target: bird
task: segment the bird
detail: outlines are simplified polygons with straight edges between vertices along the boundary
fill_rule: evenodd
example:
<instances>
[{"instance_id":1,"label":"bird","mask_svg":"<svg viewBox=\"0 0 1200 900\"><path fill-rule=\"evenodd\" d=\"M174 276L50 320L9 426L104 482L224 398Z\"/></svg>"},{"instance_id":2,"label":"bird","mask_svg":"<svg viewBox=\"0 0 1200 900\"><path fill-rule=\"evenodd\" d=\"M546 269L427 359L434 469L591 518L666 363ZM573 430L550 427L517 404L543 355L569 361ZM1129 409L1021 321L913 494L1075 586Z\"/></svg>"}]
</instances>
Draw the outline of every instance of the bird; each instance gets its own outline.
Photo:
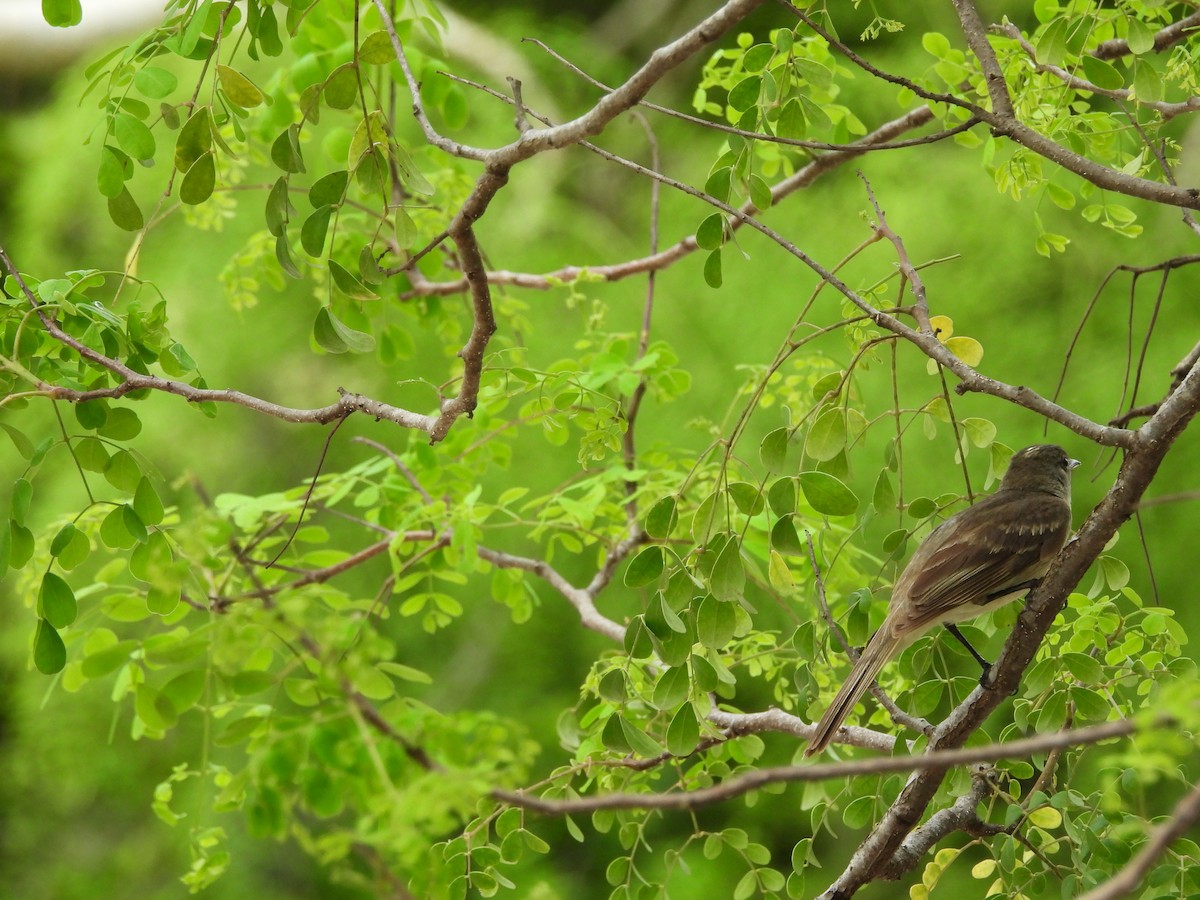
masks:
<instances>
[{"instance_id":1,"label":"bird","mask_svg":"<svg viewBox=\"0 0 1200 900\"><path fill-rule=\"evenodd\" d=\"M1034 445L1015 452L996 492L944 521L923 540L896 581L885 619L867 644L815 729L804 756L812 756L825 749L862 694L869 688L885 664L935 626L943 623L970 651L987 673L991 666L967 641L954 624L971 619L1026 594L1048 570L1051 562L1067 542L1072 527L1071 471L1080 464L1058 445Z\"/></svg>"}]
</instances>

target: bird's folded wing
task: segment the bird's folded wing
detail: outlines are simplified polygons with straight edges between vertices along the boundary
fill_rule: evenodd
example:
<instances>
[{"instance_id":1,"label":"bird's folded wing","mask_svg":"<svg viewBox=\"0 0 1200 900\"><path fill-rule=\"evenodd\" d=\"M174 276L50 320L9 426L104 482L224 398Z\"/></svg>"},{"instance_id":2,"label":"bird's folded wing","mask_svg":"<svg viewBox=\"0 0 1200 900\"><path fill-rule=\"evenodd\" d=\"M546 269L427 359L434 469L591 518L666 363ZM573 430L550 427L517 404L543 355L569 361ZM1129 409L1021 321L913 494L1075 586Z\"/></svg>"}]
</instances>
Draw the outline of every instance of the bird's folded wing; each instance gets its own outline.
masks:
<instances>
[{"instance_id":1,"label":"bird's folded wing","mask_svg":"<svg viewBox=\"0 0 1200 900\"><path fill-rule=\"evenodd\" d=\"M1011 497L998 494L971 508L954 529L940 528L931 535L911 562L896 589L906 593L911 613L910 626L941 621L948 613L971 604L981 604L1009 588L1043 575L1051 559L1064 544L1070 529L1070 507L1059 498L1050 495L1013 492Z\"/></svg>"}]
</instances>

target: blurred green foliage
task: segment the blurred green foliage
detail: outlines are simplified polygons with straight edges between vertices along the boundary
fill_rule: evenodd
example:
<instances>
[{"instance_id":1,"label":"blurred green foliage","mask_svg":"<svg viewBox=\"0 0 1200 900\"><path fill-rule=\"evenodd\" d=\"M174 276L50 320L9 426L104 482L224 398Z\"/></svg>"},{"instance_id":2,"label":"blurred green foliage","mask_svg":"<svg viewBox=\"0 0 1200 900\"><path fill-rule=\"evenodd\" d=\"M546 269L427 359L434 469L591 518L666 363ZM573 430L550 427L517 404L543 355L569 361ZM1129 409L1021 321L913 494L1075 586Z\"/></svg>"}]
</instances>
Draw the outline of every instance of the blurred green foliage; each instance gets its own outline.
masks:
<instances>
[{"instance_id":1,"label":"blurred green foliage","mask_svg":"<svg viewBox=\"0 0 1200 900\"><path fill-rule=\"evenodd\" d=\"M822 327L851 314L815 277L749 228L731 236L703 202L665 190L657 225L663 245L698 231L702 249L656 275L652 345L637 355L646 281L569 281L542 291L496 288L499 326L477 412L440 443L353 415L334 437L310 500L305 497L326 437L321 429L159 394L83 404L11 403L0 419L27 437L5 459L20 574L8 573L4 647L4 868L14 897L179 896L179 879L216 897L374 896L396 876L425 897L454 882L469 856L480 894L514 878L521 897L599 897L644 878L678 898L812 890L850 849L833 834L870 825L903 782L899 777L768 790L694 814L553 820L485 804L486 790L550 779L558 793L697 786L795 756L793 738L752 735L648 772L581 761L690 752L705 736L710 691L748 711L775 705L808 718L841 664L817 615L803 532L812 529L830 598L852 641L865 641L911 535L971 493L990 487L1012 447L1043 440L1041 420L980 394L946 400L922 357L863 346L880 335L862 323L810 340L796 316L813 296ZM434 408L466 333L470 306L459 297L413 296L375 273L423 245L469 192L477 169L424 148L412 121L361 115L354 59L373 73L363 94L384 109L407 107L398 71L369 11L356 58L344 3L314 6L294 43L258 20L186 105L225 8L207 3L157 38L172 52L121 71L118 57L63 76L55 102L5 123L20 168L0 173L10 197L3 245L71 333L169 376L304 408L334 402L336 386L423 411ZM1060 402L1098 421L1159 395L1197 333L1195 270L1173 272L1160 314L1150 282L1103 281L1115 264L1151 265L1191 247L1176 210L1102 197L1002 146L984 137L869 154L857 160L921 274L957 352L993 376L1051 394L1073 345ZM1187 605L1186 506L1150 506L1082 586L1009 709L1007 730L1104 720L1113 701L1137 708L1150 673L1193 672L1177 655L1200 619ZM512 140L511 109L437 73L446 67L499 88L508 72L488 63L518 51L525 102L560 121L589 107L597 92L517 36L530 33L612 85L704 7L613 52L612 23L481 7L472 43L442 42L435 11L423 4L405 25L435 126L476 147ZM912 97L876 91L809 33L793 97L771 93L797 41L785 11L769 7L653 95L659 103L790 136L845 142L901 113ZM520 167L477 228L490 266L532 273L639 258L650 248L650 182L574 148ZM1139 780L1090 758L1072 791L1027 798L1039 848L1069 861L1122 853L1107 829L1144 802L1157 810L1193 775L1189 749L1167 746ZM844 165L761 216L879 306L900 304L892 247L869 238L864 184ZM803 164L804 154L651 117L661 168L736 206ZM947 90L967 76L949 12L883 8L838 13L842 39L864 33L875 64ZM625 529L631 499L652 537L598 601L605 617L631 626L623 648L581 628L575 610L529 573L488 564L477 548L544 558L574 584L585 584ZM928 638L903 659L890 686L914 713L940 715L975 679L956 648ZM1000 871L1030 897L1062 894L1010 839L936 859L943 890L968 890ZM49 339L10 334L14 355L81 388L96 375ZM1079 518L1112 479L1108 456L1055 426L1050 436L1086 461L1074 495ZM1061 139L1118 166L1130 162L1089 116L1058 109ZM446 769L431 773L369 726L347 689L384 709L391 726ZM1060 62L1080 49L1054 31L1044 3L1010 16ZM1186 434L1154 484L1156 494L1189 489L1194 438ZM602 135L606 149L648 163L646 132L622 118ZM622 465L626 401L644 380L636 472ZM375 540L385 545L372 560L330 579L289 587L299 573L335 567ZM421 264L427 279L455 277L452 258L435 250ZM1085 651L1122 627L1136 630L1103 659ZM900 458L888 414L894 389L906 429ZM1009 610L972 630L992 647ZM299 16L298 5L246 6L260 15ZM1013 784L1030 782L1035 768L1021 761L1005 769ZM173 165L177 198L157 201ZM896 729L878 709L861 723ZM1184 125L1175 119L1162 134L1182 143ZM1021 95L1046 104L1042 80Z\"/></svg>"}]
</instances>

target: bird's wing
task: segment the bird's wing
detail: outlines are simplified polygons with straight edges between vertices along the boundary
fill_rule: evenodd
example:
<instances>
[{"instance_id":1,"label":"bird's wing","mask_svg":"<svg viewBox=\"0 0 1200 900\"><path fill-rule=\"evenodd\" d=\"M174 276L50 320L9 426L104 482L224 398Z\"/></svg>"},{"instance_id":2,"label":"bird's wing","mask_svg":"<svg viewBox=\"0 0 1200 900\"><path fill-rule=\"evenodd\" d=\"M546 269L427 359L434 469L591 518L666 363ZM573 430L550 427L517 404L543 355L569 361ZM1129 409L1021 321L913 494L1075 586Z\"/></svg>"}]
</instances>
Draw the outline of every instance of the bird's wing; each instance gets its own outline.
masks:
<instances>
[{"instance_id":1,"label":"bird's wing","mask_svg":"<svg viewBox=\"0 0 1200 900\"><path fill-rule=\"evenodd\" d=\"M1008 491L995 494L947 521L924 541L898 581L893 604L907 597L911 613L910 626L931 624L942 620L947 614L972 604L983 604L1006 589L1041 576L1070 533L1070 506L1053 495L1020 491Z\"/></svg>"}]
</instances>

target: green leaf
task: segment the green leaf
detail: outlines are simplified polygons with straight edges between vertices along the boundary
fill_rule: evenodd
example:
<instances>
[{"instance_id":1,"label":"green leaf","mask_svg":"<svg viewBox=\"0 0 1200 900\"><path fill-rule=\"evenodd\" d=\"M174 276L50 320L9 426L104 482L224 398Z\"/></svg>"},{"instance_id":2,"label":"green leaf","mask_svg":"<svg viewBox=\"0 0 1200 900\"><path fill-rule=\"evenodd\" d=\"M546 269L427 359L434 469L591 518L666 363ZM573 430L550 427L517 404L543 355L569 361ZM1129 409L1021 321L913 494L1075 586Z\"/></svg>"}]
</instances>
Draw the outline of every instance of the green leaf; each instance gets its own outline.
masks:
<instances>
[{"instance_id":1,"label":"green leaf","mask_svg":"<svg viewBox=\"0 0 1200 900\"><path fill-rule=\"evenodd\" d=\"M73 623L77 615L77 602L73 591L67 582L55 573L48 572L43 575L38 600L38 614L56 629L64 628Z\"/></svg>"},{"instance_id":2,"label":"green leaf","mask_svg":"<svg viewBox=\"0 0 1200 900\"><path fill-rule=\"evenodd\" d=\"M101 522L100 533L101 541L108 547L112 549L130 549L138 542L133 534L127 529L124 515L125 505L113 507Z\"/></svg>"},{"instance_id":3,"label":"green leaf","mask_svg":"<svg viewBox=\"0 0 1200 900\"><path fill-rule=\"evenodd\" d=\"M21 569L30 560L35 548L35 542L32 532L27 528L14 521L9 520L8 541L9 547L8 562L12 569Z\"/></svg>"},{"instance_id":4,"label":"green leaf","mask_svg":"<svg viewBox=\"0 0 1200 900\"><path fill-rule=\"evenodd\" d=\"M922 46L928 53L936 58L941 59L945 58L950 52L952 48L950 41L943 35L937 32L928 32L923 35L921 40Z\"/></svg>"},{"instance_id":5,"label":"green leaf","mask_svg":"<svg viewBox=\"0 0 1200 900\"><path fill-rule=\"evenodd\" d=\"M350 272L338 263L330 259L329 264L330 271L335 285L339 291L351 299L361 301L374 300L379 299L377 294L366 287Z\"/></svg>"},{"instance_id":6,"label":"green leaf","mask_svg":"<svg viewBox=\"0 0 1200 900\"><path fill-rule=\"evenodd\" d=\"M65 645L55 629L44 619L39 619L36 629L34 641L33 656L35 667L44 674L52 675L57 673L63 669L66 663L66 652Z\"/></svg>"},{"instance_id":7,"label":"green leaf","mask_svg":"<svg viewBox=\"0 0 1200 900\"><path fill-rule=\"evenodd\" d=\"M103 443L98 439L89 436L78 439L74 447L75 458L81 467L88 471L103 473L107 468L109 461L109 455Z\"/></svg>"},{"instance_id":8,"label":"green leaf","mask_svg":"<svg viewBox=\"0 0 1200 900\"><path fill-rule=\"evenodd\" d=\"M126 171L121 158L126 157L124 153L106 145L101 150L101 159L97 174L97 185L102 195L108 198L116 197L123 190L126 177Z\"/></svg>"},{"instance_id":9,"label":"green leaf","mask_svg":"<svg viewBox=\"0 0 1200 900\"><path fill-rule=\"evenodd\" d=\"M164 509L156 491L148 479L143 476L138 483L134 494L133 507L142 522L148 525L157 525L163 520Z\"/></svg>"},{"instance_id":10,"label":"green leaf","mask_svg":"<svg viewBox=\"0 0 1200 900\"><path fill-rule=\"evenodd\" d=\"M178 48L180 55L189 58L196 49L208 20L209 11L214 0L203 0L198 8L186 22L184 29L179 38Z\"/></svg>"},{"instance_id":11,"label":"green leaf","mask_svg":"<svg viewBox=\"0 0 1200 900\"><path fill-rule=\"evenodd\" d=\"M211 195L215 187L216 174L215 167L215 155L211 151L205 153L197 159L188 170L182 181L179 194L181 202L188 205L197 205L207 200Z\"/></svg>"},{"instance_id":12,"label":"green leaf","mask_svg":"<svg viewBox=\"0 0 1200 900\"><path fill-rule=\"evenodd\" d=\"M146 684L140 684L136 690L134 708L137 715L147 728L156 731L162 731L173 726L177 717L176 713L170 702L155 689Z\"/></svg>"},{"instance_id":13,"label":"green leaf","mask_svg":"<svg viewBox=\"0 0 1200 900\"><path fill-rule=\"evenodd\" d=\"M299 143L299 125L294 123L280 133L273 143L271 149L271 157L276 166L287 173L303 173L305 169Z\"/></svg>"},{"instance_id":14,"label":"green leaf","mask_svg":"<svg viewBox=\"0 0 1200 900\"><path fill-rule=\"evenodd\" d=\"M800 472L798 477L801 490L809 504L816 512L826 515L837 516L852 515L857 511L859 504L858 498L845 484L835 477L826 473L817 471Z\"/></svg>"},{"instance_id":15,"label":"green leaf","mask_svg":"<svg viewBox=\"0 0 1200 900\"><path fill-rule=\"evenodd\" d=\"M845 448L847 438L845 416L841 408L829 408L820 414L811 427L805 442L805 454L816 461L827 461L835 458Z\"/></svg>"},{"instance_id":16,"label":"green leaf","mask_svg":"<svg viewBox=\"0 0 1200 900\"><path fill-rule=\"evenodd\" d=\"M177 79L175 75L166 69L154 66L145 66L135 74L133 81L136 88L145 96L155 99L163 99L177 88Z\"/></svg>"},{"instance_id":17,"label":"green leaf","mask_svg":"<svg viewBox=\"0 0 1200 900\"><path fill-rule=\"evenodd\" d=\"M201 106L193 112L181 129L176 139L174 161L176 169L181 172L187 172L201 156L210 151L212 146L212 133L209 107Z\"/></svg>"},{"instance_id":18,"label":"green leaf","mask_svg":"<svg viewBox=\"0 0 1200 900\"><path fill-rule=\"evenodd\" d=\"M795 582L790 569L783 557L776 549L772 548L770 552L768 568L769 583L777 590L786 594L794 592L795 588Z\"/></svg>"},{"instance_id":19,"label":"green leaf","mask_svg":"<svg viewBox=\"0 0 1200 900\"><path fill-rule=\"evenodd\" d=\"M71 543L78 530L72 523L66 523L56 534L51 542L50 549L51 556L55 558L59 557Z\"/></svg>"},{"instance_id":20,"label":"green leaf","mask_svg":"<svg viewBox=\"0 0 1200 900\"><path fill-rule=\"evenodd\" d=\"M217 65L216 70L221 87L227 98L236 106L243 109L255 108L263 103L264 99L263 93L252 81L239 71L223 65Z\"/></svg>"},{"instance_id":21,"label":"green leaf","mask_svg":"<svg viewBox=\"0 0 1200 900\"><path fill-rule=\"evenodd\" d=\"M86 678L93 679L102 677L114 671L128 661L131 653L139 647L139 643L131 640L126 640L93 652L89 652L82 664L81 669L82 673Z\"/></svg>"},{"instance_id":22,"label":"green leaf","mask_svg":"<svg viewBox=\"0 0 1200 900\"><path fill-rule=\"evenodd\" d=\"M704 266L703 273L706 284L715 289L720 288L723 282L722 270L721 253L720 248L711 252L706 259Z\"/></svg>"},{"instance_id":23,"label":"green leaf","mask_svg":"<svg viewBox=\"0 0 1200 900\"><path fill-rule=\"evenodd\" d=\"M265 209L265 219L269 233L277 237L284 236L290 216L296 212L289 199L287 176L280 176L273 185L268 197Z\"/></svg>"},{"instance_id":24,"label":"green leaf","mask_svg":"<svg viewBox=\"0 0 1200 900\"><path fill-rule=\"evenodd\" d=\"M348 109L354 105L358 97L359 85L357 68L353 62L341 65L331 73L325 83L323 91L323 97L327 105L336 109Z\"/></svg>"},{"instance_id":25,"label":"green leaf","mask_svg":"<svg viewBox=\"0 0 1200 900\"><path fill-rule=\"evenodd\" d=\"M32 443L24 433L12 426L5 423L0 423L0 429L2 429L8 434L20 456L28 461L34 453L34 448Z\"/></svg>"},{"instance_id":26,"label":"green leaf","mask_svg":"<svg viewBox=\"0 0 1200 900\"><path fill-rule=\"evenodd\" d=\"M82 6L80 0L42 0L42 15L47 23L55 27L71 27L79 24L82 19Z\"/></svg>"},{"instance_id":27,"label":"green leaf","mask_svg":"<svg viewBox=\"0 0 1200 900\"><path fill-rule=\"evenodd\" d=\"M379 30L367 35L360 44L358 50L358 60L366 64L375 65L387 64L398 60L389 35L385 30Z\"/></svg>"},{"instance_id":28,"label":"green leaf","mask_svg":"<svg viewBox=\"0 0 1200 900\"><path fill-rule=\"evenodd\" d=\"M165 684L159 693L172 704L177 714L184 712L197 704L203 696L206 680L206 671L203 667L185 671L177 675Z\"/></svg>"},{"instance_id":29,"label":"green leaf","mask_svg":"<svg viewBox=\"0 0 1200 900\"><path fill-rule=\"evenodd\" d=\"M112 130L120 147L134 159L148 160L153 158L157 146L152 131L139 119L126 113L119 113L114 116Z\"/></svg>"},{"instance_id":30,"label":"green leaf","mask_svg":"<svg viewBox=\"0 0 1200 900\"><path fill-rule=\"evenodd\" d=\"M661 673L654 689L652 701L655 706L662 710L673 709L687 699L691 686L686 665L667 669Z\"/></svg>"},{"instance_id":31,"label":"green leaf","mask_svg":"<svg viewBox=\"0 0 1200 900\"><path fill-rule=\"evenodd\" d=\"M285 235L281 235L276 238L275 250L277 262L282 270L289 276L296 279L302 278L299 270L292 259L289 245Z\"/></svg>"},{"instance_id":32,"label":"green leaf","mask_svg":"<svg viewBox=\"0 0 1200 900\"><path fill-rule=\"evenodd\" d=\"M624 583L630 587L640 587L656 583L663 572L664 562L662 548L657 545L651 545L639 552L630 563L625 572Z\"/></svg>"},{"instance_id":33,"label":"green leaf","mask_svg":"<svg viewBox=\"0 0 1200 900\"><path fill-rule=\"evenodd\" d=\"M1098 87L1108 90L1118 90L1124 86L1124 78L1112 64L1090 55L1084 54L1081 61L1084 74L1087 80Z\"/></svg>"},{"instance_id":34,"label":"green leaf","mask_svg":"<svg viewBox=\"0 0 1200 900\"><path fill-rule=\"evenodd\" d=\"M616 704L624 703L628 693L628 682L624 671L620 669L612 669L601 678L598 687L598 692L601 698Z\"/></svg>"},{"instance_id":35,"label":"green leaf","mask_svg":"<svg viewBox=\"0 0 1200 900\"><path fill-rule=\"evenodd\" d=\"M800 539L795 526L792 515L788 514L780 518L772 528L770 538L771 547L782 554L792 556L803 556L806 550Z\"/></svg>"},{"instance_id":36,"label":"green leaf","mask_svg":"<svg viewBox=\"0 0 1200 900\"><path fill-rule=\"evenodd\" d=\"M653 644L643 616L636 616L630 623L626 630L624 641L624 647L627 654L634 659L645 659L653 654Z\"/></svg>"},{"instance_id":37,"label":"green leaf","mask_svg":"<svg viewBox=\"0 0 1200 900\"><path fill-rule=\"evenodd\" d=\"M746 576L740 552L740 544L736 538L730 538L722 549L714 566L710 580L712 593L718 600L733 601L741 598L745 586Z\"/></svg>"},{"instance_id":38,"label":"green leaf","mask_svg":"<svg viewBox=\"0 0 1200 900\"><path fill-rule=\"evenodd\" d=\"M52 542L51 549L51 555L58 560L59 565L65 570L71 570L76 568L84 562L90 554L91 546L88 535L76 528L72 523L68 523L59 530Z\"/></svg>"},{"instance_id":39,"label":"green leaf","mask_svg":"<svg viewBox=\"0 0 1200 900\"><path fill-rule=\"evenodd\" d=\"M319 257L323 254L325 239L332 210L332 206L322 206L309 215L301 227L301 244L308 256Z\"/></svg>"},{"instance_id":40,"label":"green leaf","mask_svg":"<svg viewBox=\"0 0 1200 900\"><path fill-rule=\"evenodd\" d=\"M767 495L768 504L774 513L781 516L790 515L796 511L796 487L794 479L789 476L777 478L769 489Z\"/></svg>"},{"instance_id":41,"label":"green leaf","mask_svg":"<svg viewBox=\"0 0 1200 900\"><path fill-rule=\"evenodd\" d=\"M698 640L705 646L714 650L720 650L734 636L737 621L736 612L733 605L719 600L711 594L703 599L697 611L696 627Z\"/></svg>"},{"instance_id":42,"label":"green leaf","mask_svg":"<svg viewBox=\"0 0 1200 900\"><path fill-rule=\"evenodd\" d=\"M997 432L995 424L986 419L975 417L966 417L961 422L971 442L978 448L986 448L994 442Z\"/></svg>"},{"instance_id":43,"label":"green leaf","mask_svg":"<svg viewBox=\"0 0 1200 900\"><path fill-rule=\"evenodd\" d=\"M647 534L652 538L664 540L669 537L677 522L677 505L675 496L668 496L660 499L652 506L646 517L645 529Z\"/></svg>"},{"instance_id":44,"label":"green leaf","mask_svg":"<svg viewBox=\"0 0 1200 900\"><path fill-rule=\"evenodd\" d=\"M728 105L738 111L745 111L758 102L760 90L763 82L762 76L752 75L743 79L730 90L728 96Z\"/></svg>"},{"instance_id":45,"label":"green leaf","mask_svg":"<svg viewBox=\"0 0 1200 900\"><path fill-rule=\"evenodd\" d=\"M726 220L724 214L714 213L704 219L695 233L695 240L698 247L703 250L709 251L718 250L725 242L725 228Z\"/></svg>"},{"instance_id":46,"label":"green leaf","mask_svg":"<svg viewBox=\"0 0 1200 900\"><path fill-rule=\"evenodd\" d=\"M633 754L647 758L657 757L663 753L663 748L654 740L623 717L618 716L624 737L628 743Z\"/></svg>"},{"instance_id":47,"label":"green leaf","mask_svg":"<svg viewBox=\"0 0 1200 900\"><path fill-rule=\"evenodd\" d=\"M144 224L143 214L127 188L123 188L117 196L108 199L108 209L111 220L121 229L132 232L141 230Z\"/></svg>"},{"instance_id":48,"label":"green leaf","mask_svg":"<svg viewBox=\"0 0 1200 900\"><path fill-rule=\"evenodd\" d=\"M349 177L348 170L337 170L323 176L312 185L309 191L309 201L314 208L325 206L337 206L342 202Z\"/></svg>"},{"instance_id":49,"label":"green leaf","mask_svg":"<svg viewBox=\"0 0 1200 900\"><path fill-rule=\"evenodd\" d=\"M759 452L762 463L769 471L776 472L781 471L786 465L789 432L787 428L782 427L774 430L764 437L760 445Z\"/></svg>"},{"instance_id":50,"label":"green leaf","mask_svg":"<svg viewBox=\"0 0 1200 900\"><path fill-rule=\"evenodd\" d=\"M321 307L314 323L313 335L318 345L330 353L343 353L349 351L366 353L374 349L375 341L373 336L350 328L343 323L326 307Z\"/></svg>"},{"instance_id":51,"label":"green leaf","mask_svg":"<svg viewBox=\"0 0 1200 900\"><path fill-rule=\"evenodd\" d=\"M883 514L890 514L896 512L898 500L887 469L882 469L878 475L872 497L872 506L876 513Z\"/></svg>"},{"instance_id":52,"label":"green leaf","mask_svg":"<svg viewBox=\"0 0 1200 900\"><path fill-rule=\"evenodd\" d=\"M19 478L14 484L11 501L11 512L12 520L23 525L32 499L32 485L26 478Z\"/></svg>"},{"instance_id":53,"label":"green leaf","mask_svg":"<svg viewBox=\"0 0 1200 900\"><path fill-rule=\"evenodd\" d=\"M617 753L628 754L632 748L626 738L619 715L613 714L606 721L601 734L601 740L605 748Z\"/></svg>"},{"instance_id":54,"label":"green leaf","mask_svg":"<svg viewBox=\"0 0 1200 900\"><path fill-rule=\"evenodd\" d=\"M115 487L122 491L133 492L137 487L142 477L142 473L133 455L128 450L120 450L111 457L104 474L107 480Z\"/></svg>"},{"instance_id":55,"label":"green leaf","mask_svg":"<svg viewBox=\"0 0 1200 900\"><path fill-rule=\"evenodd\" d=\"M753 516L761 513L765 506L762 491L755 485L745 482L733 482L728 487L729 494L737 508L746 515Z\"/></svg>"},{"instance_id":56,"label":"green leaf","mask_svg":"<svg viewBox=\"0 0 1200 900\"><path fill-rule=\"evenodd\" d=\"M359 255L359 274L365 284L380 285L386 280L386 276L377 262L370 244L363 247Z\"/></svg>"},{"instance_id":57,"label":"green leaf","mask_svg":"<svg viewBox=\"0 0 1200 900\"><path fill-rule=\"evenodd\" d=\"M684 703L673 717L667 731L666 742L668 752L675 756L682 757L691 754L697 747L700 737L699 722L691 703Z\"/></svg>"},{"instance_id":58,"label":"green leaf","mask_svg":"<svg viewBox=\"0 0 1200 900\"><path fill-rule=\"evenodd\" d=\"M98 434L114 441L127 441L136 437L141 431L141 422L137 414L131 409L124 407L113 407L108 409L104 422L97 429Z\"/></svg>"}]
</instances>

